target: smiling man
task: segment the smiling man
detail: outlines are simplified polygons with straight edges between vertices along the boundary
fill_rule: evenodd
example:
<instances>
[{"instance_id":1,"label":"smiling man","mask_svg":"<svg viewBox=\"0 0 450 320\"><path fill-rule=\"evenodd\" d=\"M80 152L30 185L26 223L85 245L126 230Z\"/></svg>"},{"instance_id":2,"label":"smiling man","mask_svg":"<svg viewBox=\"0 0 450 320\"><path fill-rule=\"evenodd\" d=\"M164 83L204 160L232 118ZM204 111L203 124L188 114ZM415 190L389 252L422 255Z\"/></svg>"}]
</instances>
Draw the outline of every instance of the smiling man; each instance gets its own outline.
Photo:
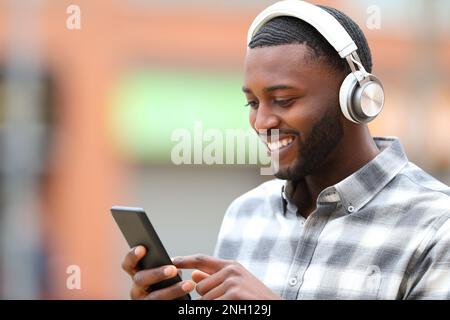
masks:
<instances>
[{"instance_id":1,"label":"smiling man","mask_svg":"<svg viewBox=\"0 0 450 320\"><path fill-rule=\"evenodd\" d=\"M132 250L125 259L123 268L133 276L132 298L172 299L196 288L203 299L450 299L450 189L408 161L398 138L372 138L366 125L381 111L384 101L381 83L373 76L370 50L361 29L346 15L333 8L315 6L296 0L288 0L271 6L258 16L250 29L243 90L248 100L250 124L267 144L269 152L277 156L279 167L274 180L265 183L236 199L227 210L220 232L214 257L199 255L174 258L175 267L195 269L192 279L162 290L146 293L147 286L176 275L176 268L168 266L136 272L136 263L146 252L140 247Z\"/></svg>"}]
</instances>

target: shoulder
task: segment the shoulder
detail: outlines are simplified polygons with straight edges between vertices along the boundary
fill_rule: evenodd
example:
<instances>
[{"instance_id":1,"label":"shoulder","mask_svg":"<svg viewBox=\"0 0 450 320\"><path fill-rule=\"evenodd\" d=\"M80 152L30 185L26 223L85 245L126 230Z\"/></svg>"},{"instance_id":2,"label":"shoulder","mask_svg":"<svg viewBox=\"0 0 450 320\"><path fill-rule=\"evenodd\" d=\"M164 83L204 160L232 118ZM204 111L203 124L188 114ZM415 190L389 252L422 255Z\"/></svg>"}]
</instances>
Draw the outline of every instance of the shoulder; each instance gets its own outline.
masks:
<instances>
[{"instance_id":1,"label":"shoulder","mask_svg":"<svg viewBox=\"0 0 450 320\"><path fill-rule=\"evenodd\" d=\"M244 241L248 241L250 235L255 238L255 230L262 230L261 227L266 222L270 220L276 210L282 210L281 198L282 186L286 183L282 180L275 179L263 183L247 192L237 198L229 205L222 222L214 255L224 259L236 259L239 251ZM245 232L252 229L251 233Z\"/></svg>"},{"instance_id":2,"label":"shoulder","mask_svg":"<svg viewBox=\"0 0 450 320\"><path fill-rule=\"evenodd\" d=\"M383 191L383 195L378 199L383 201L384 205L390 208L392 212L400 212L407 213L406 217L410 222L415 221L418 225L429 226L437 228L450 218L450 187L436 179L413 163L409 162L386 187Z\"/></svg>"},{"instance_id":3,"label":"shoulder","mask_svg":"<svg viewBox=\"0 0 450 320\"><path fill-rule=\"evenodd\" d=\"M227 209L226 216L230 217L255 215L253 214L258 213L276 210L279 205L281 209L281 198L282 188L285 183L285 180L274 179L269 181L265 182L243 194L234 200Z\"/></svg>"},{"instance_id":4,"label":"shoulder","mask_svg":"<svg viewBox=\"0 0 450 320\"><path fill-rule=\"evenodd\" d=\"M437 210L442 210L450 214L450 187L435 178L410 161L399 174L395 182L394 183L414 200L413 202L417 205L426 204Z\"/></svg>"},{"instance_id":5,"label":"shoulder","mask_svg":"<svg viewBox=\"0 0 450 320\"><path fill-rule=\"evenodd\" d=\"M408 177L410 181L416 184L426 188L432 191L440 192L450 197L450 187L435 178L412 162L409 162L402 171L401 174L406 177Z\"/></svg>"}]
</instances>

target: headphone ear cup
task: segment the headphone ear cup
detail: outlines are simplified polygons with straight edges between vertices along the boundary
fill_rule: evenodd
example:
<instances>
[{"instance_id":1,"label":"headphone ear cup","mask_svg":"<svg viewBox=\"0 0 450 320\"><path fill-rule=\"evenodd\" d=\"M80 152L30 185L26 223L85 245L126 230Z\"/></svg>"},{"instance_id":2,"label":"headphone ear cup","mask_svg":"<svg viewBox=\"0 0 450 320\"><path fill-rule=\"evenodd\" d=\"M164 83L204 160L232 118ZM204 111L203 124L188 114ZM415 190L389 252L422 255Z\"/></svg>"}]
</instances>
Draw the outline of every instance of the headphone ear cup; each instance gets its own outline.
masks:
<instances>
[{"instance_id":1,"label":"headphone ear cup","mask_svg":"<svg viewBox=\"0 0 450 320\"><path fill-rule=\"evenodd\" d=\"M353 73L349 73L340 86L339 97L340 107L343 114L349 121L356 123L360 123L357 119L353 113L352 105L353 95L355 90L358 85L358 81Z\"/></svg>"},{"instance_id":2,"label":"headphone ear cup","mask_svg":"<svg viewBox=\"0 0 450 320\"><path fill-rule=\"evenodd\" d=\"M360 85L355 75L351 72L344 80L340 88L339 99L341 110L345 117L352 122L359 124L369 122L376 118L383 108L384 104L384 90L382 84L375 76L371 75L367 76L370 80Z\"/></svg>"},{"instance_id":3,"label":"headphone ear cup","mask_svg":"<svg viewBox=\"0 0 450 320\"><path fill-rule=\"evenodd\" d=\"M384 90L382 85L380 81L373 75L369 75L369 80L361 85L362 86L358 85L353 94L351 107L350 114L355 117L359 122L363 123L367 123L371 121L378 116L378 114L382 111L384 104Z\"/></svg>"}]
</instances>

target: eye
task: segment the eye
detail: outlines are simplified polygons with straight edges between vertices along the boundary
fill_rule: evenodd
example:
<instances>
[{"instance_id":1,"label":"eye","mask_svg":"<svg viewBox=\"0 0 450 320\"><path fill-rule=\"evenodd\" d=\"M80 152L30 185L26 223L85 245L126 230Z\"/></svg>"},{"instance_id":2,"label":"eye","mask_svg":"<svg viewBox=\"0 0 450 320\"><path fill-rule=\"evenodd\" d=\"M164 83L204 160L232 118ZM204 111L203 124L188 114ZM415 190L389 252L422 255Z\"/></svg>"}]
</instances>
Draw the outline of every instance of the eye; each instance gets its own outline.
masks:
<instances>
[{"instance_id":1,"label":"eye","mask_svg":"<svg viewBox=\"0 0 450 320\"><path fill-rule=\"evenodd\" d=\"M244 106L248 107L248 106L252 108L252 109L256 109L258 106L258 102L256 101L248 101L248 103Z\"/></svg>"},{"instance_id":2,"label":"eye","mask_svg":"<svg viewBox=\"0 0 450 320\"><path fill-rule=\"evenodd\" d=\"M274 98L273 103L279 106L280 107L287 107L291 105L295 100L295 98L291 98L287 99L275 99Z\"/></svg>"}]
</instances>

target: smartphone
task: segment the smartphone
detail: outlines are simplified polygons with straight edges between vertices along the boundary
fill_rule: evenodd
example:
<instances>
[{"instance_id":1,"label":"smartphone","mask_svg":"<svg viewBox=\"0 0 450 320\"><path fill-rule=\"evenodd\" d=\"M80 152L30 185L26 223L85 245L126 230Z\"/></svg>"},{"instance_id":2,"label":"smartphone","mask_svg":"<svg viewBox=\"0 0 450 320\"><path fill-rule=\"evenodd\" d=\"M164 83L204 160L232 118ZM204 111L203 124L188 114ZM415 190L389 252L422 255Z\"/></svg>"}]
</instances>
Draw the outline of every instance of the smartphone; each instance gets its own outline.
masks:
<instances>
[{"instance_id":1,"label":"smartphone","mask_svg":"<svg viewBox=\"0 0 450 320\"><path fill-rule=\"evenodd\" d=\"M163 265L169 265L173 264L160 239L143 209L139 208L120 206L114 206L110 209L113 217L126 240L131 248L140 245L144 246L147 250L147 254L140 260L138 267L140 270L145 269L157 268ZM165 288L183 280L177 275L176 277L165 280L149 287L149 291ZM184 295L176 300L190 300L191 298L189 294Z\"/></svg>"}]
</instances>

